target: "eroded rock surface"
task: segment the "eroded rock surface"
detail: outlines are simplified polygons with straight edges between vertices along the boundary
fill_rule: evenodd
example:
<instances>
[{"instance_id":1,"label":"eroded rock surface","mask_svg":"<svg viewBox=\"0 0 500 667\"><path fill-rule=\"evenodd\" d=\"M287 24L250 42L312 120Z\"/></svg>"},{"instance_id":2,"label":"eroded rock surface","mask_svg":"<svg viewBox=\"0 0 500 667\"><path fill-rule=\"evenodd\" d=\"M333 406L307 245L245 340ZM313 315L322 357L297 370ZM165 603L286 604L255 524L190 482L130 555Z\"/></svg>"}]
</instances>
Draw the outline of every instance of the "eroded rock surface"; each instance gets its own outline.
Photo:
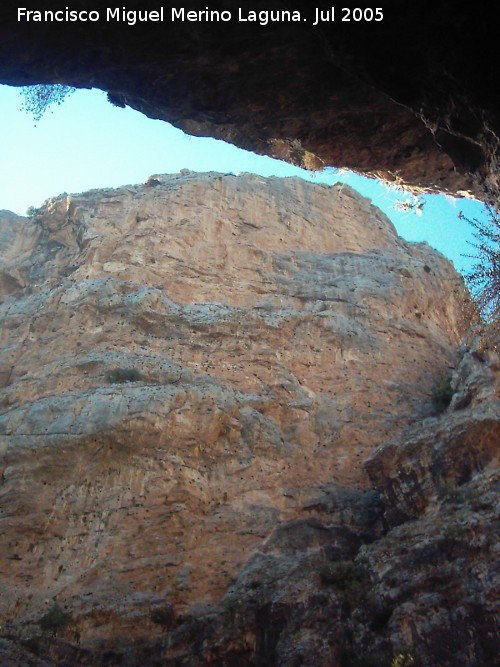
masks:
<instances>
[{"instance_id":1,"label":"eroded rock surface","mask_svg":"<svg viewBox=\"0 0 500 667\"><path fill-rule=\"evenodd\" d=\"M492 464L498 439L498 363L466 354L454 379L455 397L445 414L436 417L431 392L456 366L461 333L460 300L462 284L451 264L425 244L405 244L382 213L347 186L326 187L295 180L183 172L179 175L151 177L146 184L50 199L30 220L1 212L2 322L0 446L1 616L6 635L0 651L35 652L49 664L207 665L351 665L370 649L380 665L389 665L398 651L410 653L425 666L478 665L488 657L494 575L487 570L493 542L489 529L493 517ZM459 616L472 639L445 659L436 654L439 632L452 628ZM53 639L37 623L55 601L72 619ZM436 575L444 561L453 596ZM465 498L458 508L448 498L457 486Z\"/></svg>"}]
</instances>

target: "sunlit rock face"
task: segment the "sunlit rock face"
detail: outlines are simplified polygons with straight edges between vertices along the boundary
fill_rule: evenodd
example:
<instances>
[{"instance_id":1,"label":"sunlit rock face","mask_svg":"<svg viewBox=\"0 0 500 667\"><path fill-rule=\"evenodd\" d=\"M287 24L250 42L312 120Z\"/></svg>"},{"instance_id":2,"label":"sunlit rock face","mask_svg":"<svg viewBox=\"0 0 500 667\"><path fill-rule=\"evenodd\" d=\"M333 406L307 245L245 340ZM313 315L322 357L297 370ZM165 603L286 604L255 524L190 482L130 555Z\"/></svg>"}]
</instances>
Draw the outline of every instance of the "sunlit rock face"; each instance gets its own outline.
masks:
<instances>
[{"instance_id":1,"label":"sunlit rock face","mask_svg":"<svg viewBox=\"0 0 500 667\"><path fill-rule=\"evenodd\" d=\"M485 537L492 514L490 490L482 507L477 499L489 487L498 428L498 362L466 356L455 379L455 401L444 416L436 417L431 393L457 364L462 283L451 264L427 245L404 243L385 216L349 187L316 185L298 180L185 172L151 177L144 185L56 197L27 219L0 212L2 246L0 472L1 587L0 614L7 635L0 654L30 665L24 652L36 649L50 664L205 665L348 665L372 645L389 663L402 645L430 667L473 663L436 659L440 630L452 633L457 614L472 634L467 650L475 656L491 631L489 608L494 576L476 563L488 560L491 544ZM56 600L72 620L53 637L37 625ZM454 488L465 495L462 505L449 504ZM444 558L449 579L435 579ZM403 556L418 545L419 562ZM422 591L408 584L408 576L422 582ZM462 581L460 571L468 564L470 576ZM478 545L468 550L471 530ZM456 526L456 535L445 535L448 526ZM451 580L454 595L442 592Z\"/></svg>"},{"instance_id":2,"label":"sunlit rock face","mask_svg":"<svg viewBox=\"0 0 500 667\"><path fill-rule=\"evenodd\" d=\"M360 21L337 6L334 21L323 21L315 26L316 8L303 0L281 0L274 9L300 12L300 20L270 20L266 25L248 20L250 11L269 13L269 2L242 0L237 8L232 0L218 1L217 10L231 12L231 21L172 19L172 7L165 7L164 21L129 24L119 6L109 18L102 6L99 22L38 22L19 14L19 3L4 0L0 13L0 82L19 86L36 83L59 83L85 88L97 87L110 92L110 100L119 107L128 105L153 118L165 119L192 135L216 137L261 154L268 154L315 170L326 165L352 168L430 189L455 192L468 191L487 197L498 196L500 113L496 91L497 27L488 14L465 4L425 1L401 4L400 0L385 0L380 21L369 7ZM124 8L129 12L160 9L154 0L130 0ZM87 11L97 9L91 0L77 0L68 9ZM200 13L208 9L205 0L190 0L186 8ZM321 7L328 16L332 6Z\"/></svg>"}]
</instances>

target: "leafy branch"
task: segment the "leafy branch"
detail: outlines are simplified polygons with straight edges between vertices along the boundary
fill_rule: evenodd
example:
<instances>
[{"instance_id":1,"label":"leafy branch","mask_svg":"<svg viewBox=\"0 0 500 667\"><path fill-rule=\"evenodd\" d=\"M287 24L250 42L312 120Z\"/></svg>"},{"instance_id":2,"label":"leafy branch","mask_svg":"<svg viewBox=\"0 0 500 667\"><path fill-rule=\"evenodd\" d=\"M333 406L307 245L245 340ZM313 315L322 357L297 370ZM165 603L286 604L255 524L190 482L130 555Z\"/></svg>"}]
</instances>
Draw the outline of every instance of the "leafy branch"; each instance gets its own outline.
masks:
<instances>
[{"instance_id":1,"label":"leafy branch","mask_svg":"<svg viewBox=\"0 0 500 667\"><path fill-rule=\"evenodd\" d=\"M472 253L464 256L474 259L475 263L465 277L469 288L476 302L482 318L484 322L497 337L500 333L500 213L489 203L486 207L488 214L486 220L469 219L463 213L459 214L460 219L466 221L474 230L473 236L475 240L468 243L473 249Z\"/></svg>"},{"instance_id":2,"label":"leafy branch","mask_svg":"<svg viewBox=\"0 0 500 667\"><path fill-rule=\"evenodd\" d=\"M75 88L58 84L38 84L33 86L21 87L20 92L24 100L21 106L21 109L33 115L35 122L40 121L42 117L50 106L55 104L59 105L71 94L76 90Z\"/></svg>"}]
</instances>

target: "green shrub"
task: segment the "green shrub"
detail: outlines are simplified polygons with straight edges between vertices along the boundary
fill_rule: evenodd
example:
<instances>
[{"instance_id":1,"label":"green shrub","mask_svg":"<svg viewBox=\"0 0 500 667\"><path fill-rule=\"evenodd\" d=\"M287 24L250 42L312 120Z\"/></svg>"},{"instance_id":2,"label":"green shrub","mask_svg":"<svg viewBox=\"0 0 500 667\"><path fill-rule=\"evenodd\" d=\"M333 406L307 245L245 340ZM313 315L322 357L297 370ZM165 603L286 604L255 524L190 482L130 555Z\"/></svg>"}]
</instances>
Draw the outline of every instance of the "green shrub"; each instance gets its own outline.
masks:
<instances>
[{"instance_id":1,"label":"green shrub","mask_svg":"<svg viewBox=\"0 0 500 667\"><path fill-rule=\"evenodd\" d=\"M174 620L174 613L173 609L171 605L167 603L163 606L152 610L150 614L150 617L153 623L166 627L171 626Z\"/></svg>"},{"instance_id":2,"label":"green shrub","mask_svg":"<svg viewBox=\"0 0 500 667\"><path fill-rule=\"evenodd\" d=\"M389 605L378 603L372 604L369 609L370 619L370 629L375 632L382 632L388 624L391 618L394 609Z\"/></svg>"},{"instance_id":3,"label":"green shrub","mask_svg":"<svg viewBox=\"0 0 500 667\"><path fill-rule=\"evenodd\" d=\"M36 123L40 120L50 105L54 104L59 105L71 94L76 90L75 88L57 84L38 84L33 86L21 87L20 92L24 99L22 109L28 113L32 114Z\"/></svg>"},{"instance_id":4,"label":"green shrub","mask_svg":"<svg viewBox=\"0 0 500 667\"><path fill-rule=\"evenodd\" d=\"M51 631L55 636L58 631L72 624L71 616L64 611L57 603L54 603L50 609L39 619L38 624L43 631Z\"/></svg>"},{"instance_id":5,"label":"green shrub","mask_svg":"<svg viewBox=\"0 0 500 667\"><path fill-rule=\"evenodd\" d=\"M117 383L121 383L134 382L142 380L143 376L137 369L133 368L117 368L108 372L106 377L108 382L113 384Z\"/></svg>"},{"instance_id":6,"label":"green shrub","mask_svg":"<svg viewBox=\"0 0 500 667\"><path fill-rule=\"evenodd\" d=\"M451 402L454 392L453 388L451 386L450 378L444 378L434 390L432 394L432 401L436 414L440 414L444 412Z\"/></svg>"},{"instance_id":7,"label":"green shrub","mask_svg":"<svg viewBox=\"0 0 500 667\"><path fill-rule=\"evenodd\" d=\"M415 659L412 654L408 651L398 651L394 656L390 667L409 667L415 665Z\"/></svg>"},{"instance_id":8,"label":"green shrub","mask_svg":"<svg viewBox=\"0 0 500 667\"><path fill-rule=\"evenodd\" d=\"M345 591L358 588L363 583L363 576L360 570L350 561L340 561L336 562L326 562L321 565L319 571L320 577L323 583L334 585L341 590Z\"/></svg>"},{"instance_id":9,"label":"green shrub","mask_svg":"<svg viewBox=\"0 0 500 667\"><path fill-rule=\"evenodd\" d=\"M392 657L382 650L371 650L366 652L362 651L356 653L352 647L348 653L343 655L342 663L343 667L417 667L421 664L410 651L403 651L397 650Z\"/></svg>"},{"instance_id":10,"label":"green shrub","mask_svg":"<svg viewBox=\"0 0 500 667\"><path fill-rule=\"evenodd\" d=\"M466 276L467 283L474 297L484 322L489 330L491 341L497 344L500 336L500 214L492 204L486 204L487 220L470 219L461 213L459 217L469 223L474 230L474 237L475 241L470 243L475 252L470 255L465 255L477 261Z\"/></svg>"}]
</instances>

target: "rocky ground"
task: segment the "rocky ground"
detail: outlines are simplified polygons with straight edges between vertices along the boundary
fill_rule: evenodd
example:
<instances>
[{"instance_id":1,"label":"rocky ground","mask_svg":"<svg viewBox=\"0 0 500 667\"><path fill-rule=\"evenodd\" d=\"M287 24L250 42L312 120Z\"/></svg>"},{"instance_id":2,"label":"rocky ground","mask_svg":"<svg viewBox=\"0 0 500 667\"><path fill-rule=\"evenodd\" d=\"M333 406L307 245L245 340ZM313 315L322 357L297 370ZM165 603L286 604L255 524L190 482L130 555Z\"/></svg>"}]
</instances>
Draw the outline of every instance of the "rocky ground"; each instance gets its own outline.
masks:
<instances>
[{"instance_id":1,"label":"rocky ground","mask_svg":"<svg viewBox=\"0 0 500 667\"><path fill-rule=\"evenodd\" d=\"M153 176L143 185L56 197L27 219L0 211L1 269L0 443L1 665L337 666L342 667L491 667L496 657L494 614L500 574L494 565L495 464L500 432L499 359L493 352L461 346L463 283L449 262L427 245L404 243L385 216L347 186L328 187L295 180L183 172L179 175Z\"/></svg>"}]
</instances>

